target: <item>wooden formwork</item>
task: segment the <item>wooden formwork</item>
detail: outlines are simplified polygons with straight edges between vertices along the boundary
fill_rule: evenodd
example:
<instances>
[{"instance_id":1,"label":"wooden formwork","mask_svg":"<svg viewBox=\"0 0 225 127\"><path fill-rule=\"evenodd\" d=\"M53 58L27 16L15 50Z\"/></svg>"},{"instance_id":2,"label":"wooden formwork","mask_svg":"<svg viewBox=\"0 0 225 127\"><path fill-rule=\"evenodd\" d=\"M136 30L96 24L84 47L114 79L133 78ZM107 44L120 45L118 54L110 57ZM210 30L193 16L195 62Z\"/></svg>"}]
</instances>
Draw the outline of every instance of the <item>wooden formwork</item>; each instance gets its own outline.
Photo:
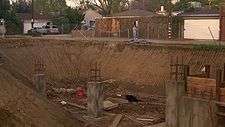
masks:
<instances>
[{"instance_id":1,"label":"wooden formwork","mask_svg":"<svg viewBox=\"0 0 225 127\"><path fill-rule=\"evenodd\" d=\"M168 30L169 18L164 16L155 16L151 17L125 17L127 18L114 17L99 19L96 22L96 28L95 35L98 37L109 37L113 36L122 37L128 37L128 38L132 37L132 28L133 26L135 21L138 21L139 35L140 38L151 39L168 39Z\"/></svg>"},{"instance_id":2,"label":"wooden formwork","mask_svg":"<svg viewBox=\"0 0 225 127\"><path fill-rule=\"evenodd\" d=\"M187 79L185 80L186 84L186 92L188 96L200 98L214 100L225 102L225 87L224 89L225 82L225 78L223 78L225 74L225 71L224 72L220 69L217 69L216 79L214 79L210 78L210 68L209 64L204 66L205 70L206 71L201 74L190 75L190 70L189 66L185 66L184 70L186 74L184 79ZM223 69L225 70L225 68Z\"/></svg>"}]
</instances>

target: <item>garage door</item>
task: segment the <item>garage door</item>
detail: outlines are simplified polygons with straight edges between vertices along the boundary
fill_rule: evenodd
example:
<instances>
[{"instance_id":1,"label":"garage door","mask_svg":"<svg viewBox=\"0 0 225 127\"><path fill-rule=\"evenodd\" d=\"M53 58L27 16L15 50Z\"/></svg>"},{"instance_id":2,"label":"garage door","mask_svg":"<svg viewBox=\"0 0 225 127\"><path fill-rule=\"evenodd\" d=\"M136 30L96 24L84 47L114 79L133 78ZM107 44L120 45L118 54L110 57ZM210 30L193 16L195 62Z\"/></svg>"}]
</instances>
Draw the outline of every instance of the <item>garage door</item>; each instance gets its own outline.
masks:
<instances>
[{"instance_id":1,"label":"garage door","mask_svg":"<svg viewBox=\"0 0 225 127\"><path fill-rule=\"evenodd\" d=\"M219 19L199 19L201 20L194 19L196 20L191 19L189 20L185 20L184 23L184 38L187 39L213 39L213 37L212 36L213 35L215 39L218 40L219 38ZM212 35L211 35L210 31L211 29L212 34Z\"/></svg>"}]
</instances>

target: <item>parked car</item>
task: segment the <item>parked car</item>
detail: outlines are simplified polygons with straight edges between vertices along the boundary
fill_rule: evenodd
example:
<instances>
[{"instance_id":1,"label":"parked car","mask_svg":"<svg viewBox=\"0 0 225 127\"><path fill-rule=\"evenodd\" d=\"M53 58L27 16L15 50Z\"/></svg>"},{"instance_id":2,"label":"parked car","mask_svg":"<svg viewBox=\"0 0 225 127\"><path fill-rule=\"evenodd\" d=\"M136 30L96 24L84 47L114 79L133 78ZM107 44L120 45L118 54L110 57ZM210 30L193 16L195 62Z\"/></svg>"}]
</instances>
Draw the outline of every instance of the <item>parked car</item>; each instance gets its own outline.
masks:
<instances>
[{"instance_id":1,"label":"parked car","mask_svg":"<svg viewBox=\"0 0 225 127\"><path fill-rule=\"evenodd\" d=\"M35 27L30 30L28 30L28 34L32 35L37 34L43 35L48 33L48 30L44 28L40 27Z\"/></svg>"},{"instance_id":2,"label":"parked car","mask_svg":"<svg viewBox=\"0 0 225 127\"><path fill-rule=\"evenodd\" d=\"M40 35L55 34L59 34L60 32L58 28L57 27L57 26L52 25L54 26L45 25L47 26L39 27L35 27L30 30L28 30L28 34L33 35Z\"/></svg>"},{"instance_id":3,"label":"parked car","mask_svg":"<svg viewBox=\"0 0 225 127\"><path fill-rule=\"evenodd\" d=\"M53 25L52 26L48 25L44 26L45 29L47 29L47 33L50 34L59 34L60 32L57 26Z\"/></svg>"}]
</instances>

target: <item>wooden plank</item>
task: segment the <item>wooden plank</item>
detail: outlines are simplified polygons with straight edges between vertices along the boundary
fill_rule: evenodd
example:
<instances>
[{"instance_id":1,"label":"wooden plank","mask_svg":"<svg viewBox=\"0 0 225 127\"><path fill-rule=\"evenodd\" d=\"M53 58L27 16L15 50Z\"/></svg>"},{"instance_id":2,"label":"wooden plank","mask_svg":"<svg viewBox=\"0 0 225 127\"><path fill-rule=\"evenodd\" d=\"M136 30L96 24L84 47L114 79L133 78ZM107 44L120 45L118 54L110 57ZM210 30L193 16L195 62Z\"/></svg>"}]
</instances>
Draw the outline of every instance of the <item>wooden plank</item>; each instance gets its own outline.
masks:
<instances>
[{"instance_id":1,"label":"wooden plank","mask_svg":"<svg viewBox=\"0 0 225 127\"><path fill-rule=\"evenodd\" d=\"M66 103L70 106L73 106L78 108L86 110L87 108L87 107L80 105L79 105L75 103Z\"/></svg>"},{"instance_id":2,"label":"wooden plank","mask_svg":"<svg viewBox=\"0 0 225 127\"><path fill-rule=\"evenodd\" d=\"M205 86L209 86L210 87L211 86L215 87L216 85L216 80L215 79L205 78L192 77L188 77L187 81L188 79L188 85L196 85Z\"/></svg>"},{"instance_id":3,"label":"wooden plank","mask_svg":"<svg viewBox=\"0 0 225 127\"><path fill-rule=\"evenodd\" d=\"M225 113L219 112L215 113L220 116L221 116L225 117Z\"/></svg>"},{"instance_id":4,"label":"wooden plank","mask_svg":"<svg viewBox=\"0 0 225 127\"><path fill-rule=\"evenodd\" d=\"M109 127L117 127L119 124L123 116L124 115L118 114L120 115L117 115L113 122Z\"/></svg>"}]
</instances>

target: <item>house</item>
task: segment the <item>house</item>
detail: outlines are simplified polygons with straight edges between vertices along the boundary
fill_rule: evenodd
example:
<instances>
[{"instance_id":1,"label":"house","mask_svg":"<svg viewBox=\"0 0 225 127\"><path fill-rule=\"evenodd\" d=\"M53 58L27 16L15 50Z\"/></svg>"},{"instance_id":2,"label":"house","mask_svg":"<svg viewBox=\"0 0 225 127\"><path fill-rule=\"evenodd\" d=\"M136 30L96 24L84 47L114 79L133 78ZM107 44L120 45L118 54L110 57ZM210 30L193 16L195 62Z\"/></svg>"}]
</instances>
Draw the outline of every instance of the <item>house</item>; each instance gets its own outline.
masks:
<instances>
[{"instance_id":1,"label":"house","mask_svg":"<svg viewBox=\"0 0 225 127\"><path fill-rule=\"evenodd\" d=\"M193 11L186 12L182 12L184 13L177 15L183 19L183 21L182 19L183 24L181 28L181 36L185 39L206 39L215 40L219 40L220 30L220 21L219 17L220 17L219 13L217 10L207 9L200 8Z\"/></svg>"},{"instance_id":2,"label":"house","mask_svg":"<svg viewBox=\"0 0 225 127\"><path fill-rule=\"evenodd\" d=\"M23 34L27 34L28 33L28 29L29 30L32 28L31 23L32 19L32 15L29 13L20 13L18 14L22 22L23 30ZM50 20L49 16L39 14L35 14L34 17L34 27L41 27L47 25L48 22L50 22Z\"/></svg>"},{"instance_id":3,"label":"house","mask_svg":"<svg viewBox=\"0 0 225 127\"><path fill-rule=\"evenodd\" d=\"M85 24L84 25L88 27L94 27L95 25L96 18L97 19L99 19L103 17L103 16L96 11L92 10L93 9L88 9L85 13L84 22Z\"/></svg>"}]
</instances>

